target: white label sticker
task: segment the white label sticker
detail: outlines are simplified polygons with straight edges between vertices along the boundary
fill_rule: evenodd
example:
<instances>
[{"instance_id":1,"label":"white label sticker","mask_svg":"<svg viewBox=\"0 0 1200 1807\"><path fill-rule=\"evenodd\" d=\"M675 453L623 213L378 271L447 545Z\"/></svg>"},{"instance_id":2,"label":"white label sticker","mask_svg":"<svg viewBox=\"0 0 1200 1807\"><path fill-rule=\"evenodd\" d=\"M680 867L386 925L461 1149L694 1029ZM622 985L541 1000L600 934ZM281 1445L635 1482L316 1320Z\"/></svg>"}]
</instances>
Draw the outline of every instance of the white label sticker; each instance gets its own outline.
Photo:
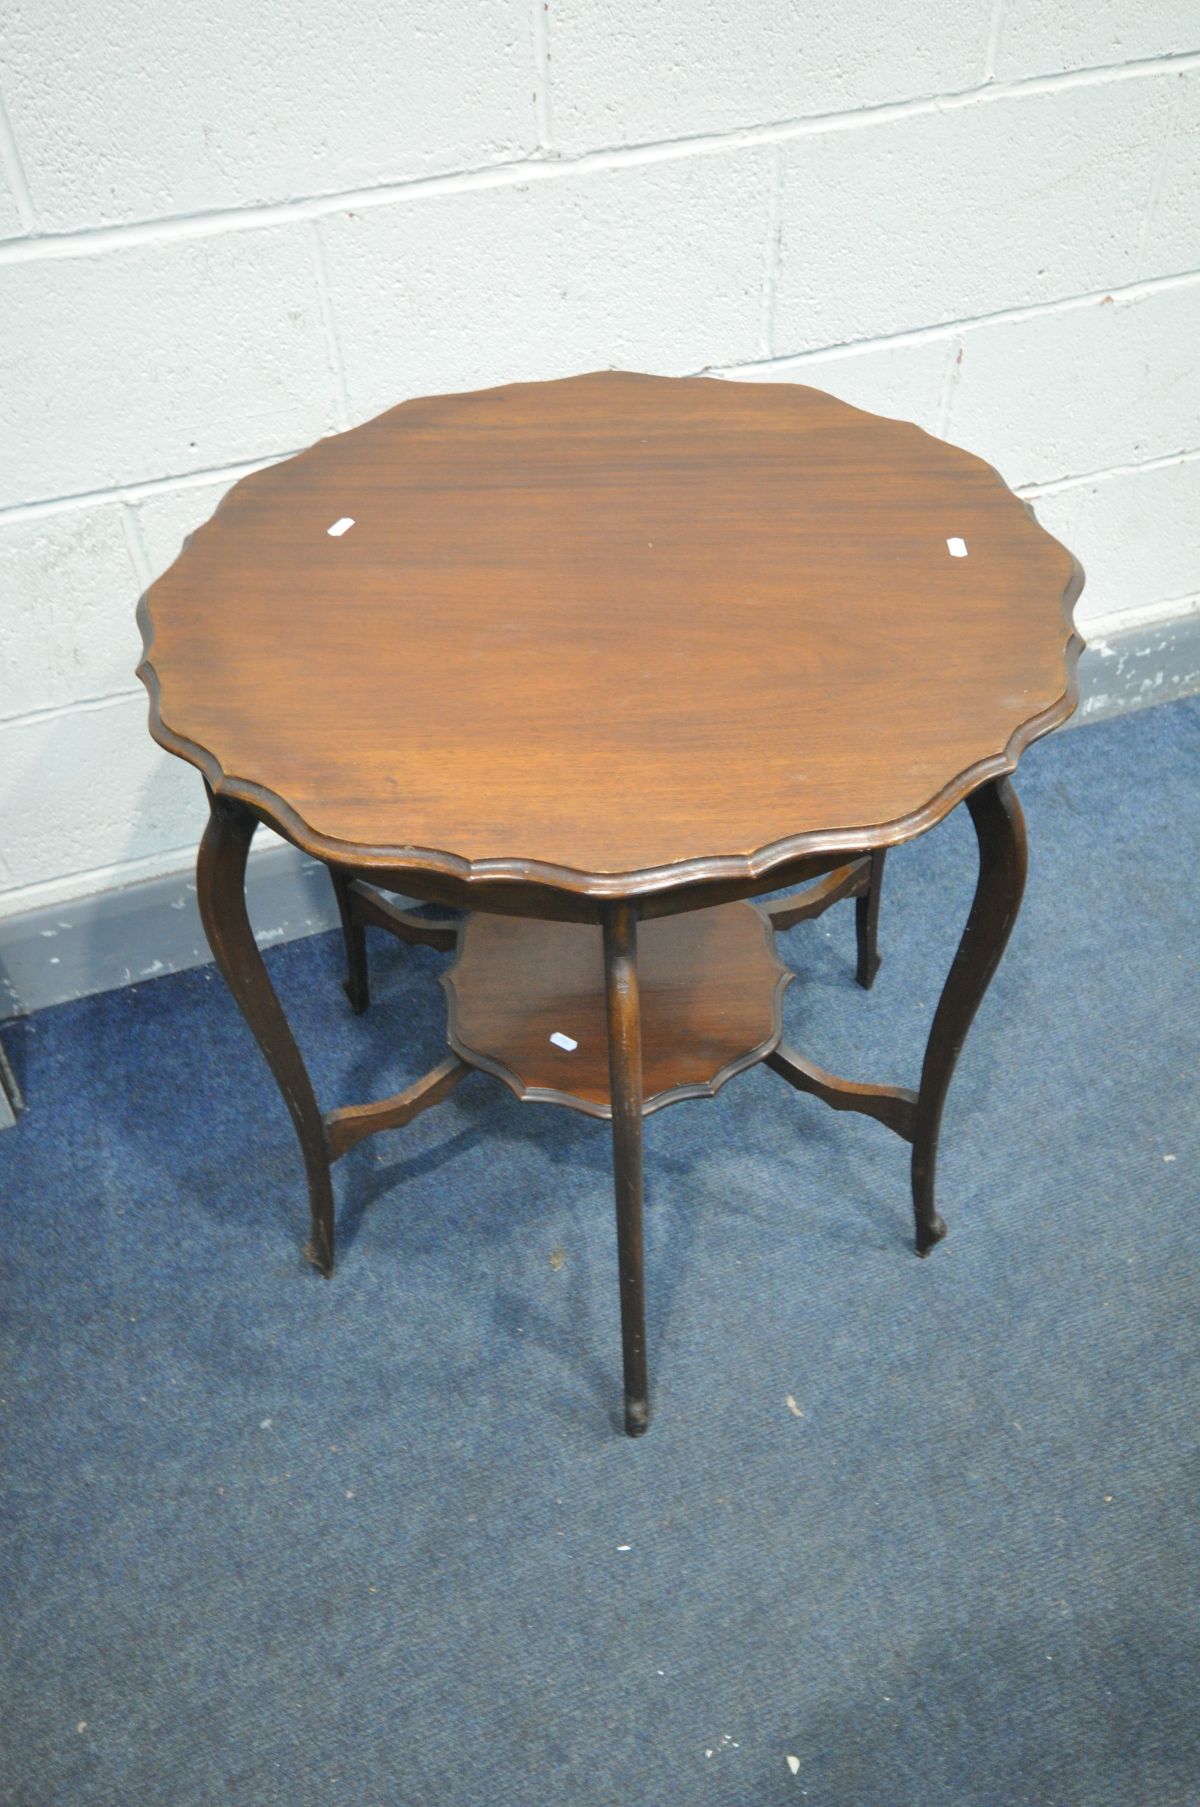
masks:
<instances>
[{"instance_id":1,"label":"white label sticker","mask_svg":"<svg viewBox=\"0 0 1200 1807\"><path fill-rule=\"evenodd\" d=\"M568 1052L576 1050L578 1046L578 1042L561 1032L555 1031L549 1037L550 1042L556 1046Z\"/></svg>"},{"instance_id":2,"label":"white label sticker","mask_svg":"<svg viewBox=\"0 0 1200 1807\"><path fill-rule=\"evenodd\" d=\"M960 537L950 537L946 542L949 553L952 557L960 558L968 556L968 551L965 541Z\"/></svg>"},{"instance_id":3,"label":"white label sticker","mask_svg":"<svg viewBox=\"0 0 1200 1807\"><path fill-rule=\"evenodd\" d=\"M339 537L349 530L355 523L352 517L343 517L336 521L326 530L331 537Z\"/></svg>"}]
</instances>

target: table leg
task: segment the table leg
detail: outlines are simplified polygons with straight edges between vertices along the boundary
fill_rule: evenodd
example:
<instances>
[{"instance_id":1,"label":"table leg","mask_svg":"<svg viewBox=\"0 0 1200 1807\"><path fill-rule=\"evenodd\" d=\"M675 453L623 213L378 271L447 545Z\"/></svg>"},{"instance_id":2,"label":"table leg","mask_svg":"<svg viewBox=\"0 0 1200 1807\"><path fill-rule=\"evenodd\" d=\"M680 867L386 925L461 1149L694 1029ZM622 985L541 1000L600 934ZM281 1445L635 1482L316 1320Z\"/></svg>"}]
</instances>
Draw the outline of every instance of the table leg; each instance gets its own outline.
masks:
<instances>
[{"instance_id":1,"label":"table leg","mask_svg":"<svg viewBox=\"0 0 1200 1807\"><path fill-rule=\"evenodd\" d=\"M644 1434L649 1418L645 1331L643 1219L643 1134L641 1033L637 959L637 917L635 905L621 901L606 908L603 925L617 1235L619 1267L625 1401L625 1428L630 1437Z\"/></svg>"},{"instance_id":2,"label":"table leg","mask_svg":"<svg viewBox=\"0 0 1200 1807\"><path fill-rule=\"evenodd\" d=\"M369 984L366 949L365 926L354 912L351 893L351 875L341 868L331 864L328 868L340 916L347 959L347 976L344 982L344 989L355 1015L364 1014L369 1002Z\"/></svg>"},{"instance_id":3,"label":"table leg","mask_svg":"<svg viewBox=\"0 0 1200 1807\"><path fill-rule=\"evenodd\" d=\"M335 1247L334 1208L326 1134L309 1077L253 936L245 901L246 861L258 818L243 802L210 793L210 819L200 846L197 864L198 903L206 935L216 961L269 1066L292 1117L306 1165L310 1198L311 1240L304 1253L325 1276L333 1272Z\"/></svg>"},{"instance_id":4,"label":"table leg","mask_svg":"<svg viewBox=\"0 0 1200 1807\"><path fill-rule=\"evenodd\" d=\"M857 982L863 989L870 989L880 965L878 950L878 921L882 880L886 849L877 849L869 857L869 881L867 889L855 898L857 948Z\"/></svg>"},{"instance_id":5,"label":"table leg","mask_svg":"<svg viewBox=\"0 0 1200 1807\"><path fill-rule=\"evenodd\" d=\"M975 790L966 800L979 843L979 876L968 920L937 1007L923 1064L913 1135L912 1178L917 1253L924 1256L947 1232L934 1204L937 1144L944 1101L963 1042L1002 955L1018 913L1025 883L1027 857L1024 819L1015 791L1008 777L1001 777Z\"/></svg>"}]
</instances>

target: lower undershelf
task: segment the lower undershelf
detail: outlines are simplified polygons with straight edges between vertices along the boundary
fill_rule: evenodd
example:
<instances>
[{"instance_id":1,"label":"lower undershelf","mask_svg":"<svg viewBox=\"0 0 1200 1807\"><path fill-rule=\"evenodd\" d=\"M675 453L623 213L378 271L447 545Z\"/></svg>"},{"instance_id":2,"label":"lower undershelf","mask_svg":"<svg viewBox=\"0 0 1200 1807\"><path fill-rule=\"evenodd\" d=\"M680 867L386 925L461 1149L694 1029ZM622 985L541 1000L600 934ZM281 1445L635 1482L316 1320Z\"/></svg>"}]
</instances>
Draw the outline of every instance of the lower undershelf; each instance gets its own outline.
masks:
<instances>
[{"instance_id":1,"label":"lower undershelf","mask_svg":"<svg viewBox=\"0 0 1200 1807\"><path fill-rule=\"evenodd\" d=\"M521 1098L558 1103L604 1119L611 1116L602 931L599 926L473 914L462 925L457 959L442 979L449 1005L448 1043L461 1060L501 1078ZM649 920L640 927L638 942L644 1114L685 1098L713 1095L732 1076L766 1057L780 1041L782 993L793 975L776 954L772 927L754 904L739 902L691 913Z\"/></svg>"}]
</instances>

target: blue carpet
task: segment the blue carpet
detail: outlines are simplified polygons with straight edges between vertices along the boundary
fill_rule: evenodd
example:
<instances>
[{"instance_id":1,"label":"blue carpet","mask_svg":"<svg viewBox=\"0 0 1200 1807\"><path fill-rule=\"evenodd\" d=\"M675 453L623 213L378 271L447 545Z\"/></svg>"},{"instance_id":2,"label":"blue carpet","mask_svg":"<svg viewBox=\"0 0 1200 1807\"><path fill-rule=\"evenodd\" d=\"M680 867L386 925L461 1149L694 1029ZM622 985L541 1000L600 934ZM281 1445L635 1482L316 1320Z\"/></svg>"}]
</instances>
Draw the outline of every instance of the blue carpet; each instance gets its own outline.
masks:
<instances>
[{"instance_id":1,"label":"blue carpet","mask_svg":"<svg viewBox=\"0 0 1200 1807\"><path fill-rule=\"evenodd\" d=\"M662 1803L827 1807L1161 1807L1200 1800L1196 1490L1200 1126L1195 1099L1200 704L1186 702L1060 736L1030 753L1020 776L1032 843L1026 908L961 1063L946 1111L939 1195L951 1236L924 1264L911 1254L906 1148L877 1124L831 1113L760 1068L647 1124L648 1268L654 1424L640 1444L620 1436L617 1300L607 1127L547 1106L524 1106L479 1074L408 1130L364 1145L337 1167L342 1262L331 1284L302 1264L303 1182L286 1115L219 979L205 969L59 1008L6 1031L31 1109L0 1142L7 1370L2 1799L30 1807L288 1803L288 1807ZM854 986L851 906L790 932L789 1037L814 1058L850 1075L915 1083L925 1028L970 897L974 841L964 813L889 859L882 916L883 970L869 998ZM269 957L326 1103L384 1094L435 1063L442 1051L441 956L371 937L376 1003L361 1024L348 1016L334 937L290 944Z\"/></svg>"}]
</instances>

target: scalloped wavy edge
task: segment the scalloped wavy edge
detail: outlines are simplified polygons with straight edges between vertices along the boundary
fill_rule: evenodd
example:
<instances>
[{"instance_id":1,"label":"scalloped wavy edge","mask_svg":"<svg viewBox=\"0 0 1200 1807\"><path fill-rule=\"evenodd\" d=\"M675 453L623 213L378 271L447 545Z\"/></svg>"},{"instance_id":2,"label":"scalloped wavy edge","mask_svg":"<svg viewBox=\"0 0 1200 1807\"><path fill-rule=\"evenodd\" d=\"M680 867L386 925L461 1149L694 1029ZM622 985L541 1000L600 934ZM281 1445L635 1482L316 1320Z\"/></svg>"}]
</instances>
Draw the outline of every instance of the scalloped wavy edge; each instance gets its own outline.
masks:
<instances>
[{"instance_id":1,"label":"scalloped wavy edge","mask_svg":"<svg viewBox=\"0 0 1200 1807\"><path fill-rule=\"evenodd\" d=\"M956 446L958 454L982 466L1005 492L1021 503L1036 528L1071 558L1072 570L1060 599L1064 628L1064 692L1053 703L1014 729L1003 749L964 768L920 807L886 823L867 827L814 830L770 841L750 854L697 856L671 864L619 873L595 873L551 862L515 857L472 860L447 850L412 846L377 846L340 840L315 830L285 798L266 785L225 772L214 753L167 726L161 714L161 683L151 658L155 633L148 603L154 584L138 598L137 621L142 635L143 655L135 671L149 698L149 732L158 745L198 767L212 791L248 804L274 829L312 858L349 867L394 873L399 891L411 885L417 895L422 874L451 880L467 887L516 882L600 901L642 896L713 882L759 885L771 872L806 856L839 857L899 845L932 828L972 791L992 779L1015 772L1021 755L1033 742L1066 723L1078 703L1077 663L1086 643L1074 625L1073 608L1084 587L1085 573L1078 559L1039 522L1031 504L1015 495L993 464ZM214 521L232 492L262 473L253 471L233 485L198 532ZM924 437L936 438L914 422L898 422ZM324 441L318 441L294 458L310 457ZM187 535L174 563L185 554L195 534ZM843 402L853 413L871 413Z\"/></svg>"},{"instance_id":2,"label":"scalloped wavy edge","mask_svg":"<svg viewBox=\"0 0 1200 1807\"><path fill-rule=\"evenodd\" d=\"M766 1059L782 1042L782 998L797 974L780 957L774 929L761 910L749 900L743 901L759 918L764 934L767 952L776 969L771 998L771 1028L767 1036L754 1047L730 1058L710 1079L671 1086L642 1100L643 1119L674 1103L715 1097L731 1079ZM504 1083L521 1103L544 1103L569 1108L594 1119L612 1121L611 1100L606 1106L558 1088L527 1085L513 1067L495 1055L476 1048L462 1037L459 1020L459 995L453 976L462 958L463 934L460 930L459 947L451 964L438 976L447 1004L447 1042L453 1052L467 1065ZM720 907L743 907L740 903Z\"/></svg>"}]
</instances>

